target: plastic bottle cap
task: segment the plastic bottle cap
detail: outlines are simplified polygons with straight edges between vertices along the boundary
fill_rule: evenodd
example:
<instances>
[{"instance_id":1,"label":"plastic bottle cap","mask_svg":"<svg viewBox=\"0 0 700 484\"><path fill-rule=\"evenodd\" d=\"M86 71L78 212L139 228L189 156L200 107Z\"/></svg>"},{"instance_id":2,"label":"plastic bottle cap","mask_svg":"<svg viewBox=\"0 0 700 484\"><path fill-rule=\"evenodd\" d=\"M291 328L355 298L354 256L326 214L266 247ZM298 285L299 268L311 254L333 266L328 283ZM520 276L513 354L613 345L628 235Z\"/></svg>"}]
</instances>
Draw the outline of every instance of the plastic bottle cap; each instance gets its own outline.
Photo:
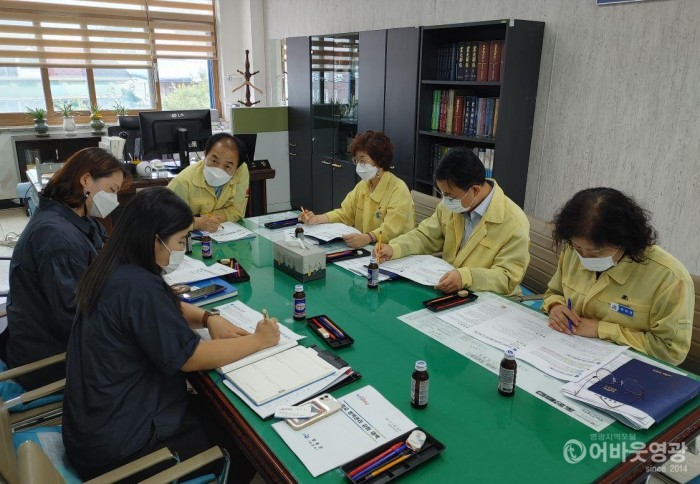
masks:
<instances>
[{"instance_id":1,"label":"plastic bottle cap","mask_svg":"<svg viewBox=\"0 0 700 484\"><path fill-rule=\"evenodd\" d=\"M422 360L417 360L415 366L415 370L420 371L426 371L427 369L427 364L426 362Z\"/></svg>"},{"instance_id":2,"label":"plastic bottle cap","mask_svg":"<svg viewBox=\"0 0 700 484\"><path fill-rule=\"evenodd\" d=\"M376 257L372 256L370 258L370 263L376 263L377 261Z\"/></svg>"},{"instance_id":3,"label":"plastic bottle cap","mask_svg":"<svg viewBox=\"0 0 700 484\"><path fill-rule=\"evenodd\" d=\"M299 284L300 285L295 285L295 292L303 292L303 285Z\"/></svg>"},{"instance_id":4,"label":"plastic bottle cap","mask_svg":"<svg viewBox=\"0 0 700 484\"><path fill-rule=\"evenodd\" d=\"M207 231L201 231L201 235L204 236L208 236L209 234L209 232Z\"/></svg>"},{"instance_id":5,"label":"plastic bottle cap","mask_svg":"<svg viewBox=\"0 0 700 484\"><path fill-rule=\"evenodd\" d=\"M515 351L512 349L506 349L504 353L505 358L511 360L515 359Z\"/></svg>"}]
</instances>

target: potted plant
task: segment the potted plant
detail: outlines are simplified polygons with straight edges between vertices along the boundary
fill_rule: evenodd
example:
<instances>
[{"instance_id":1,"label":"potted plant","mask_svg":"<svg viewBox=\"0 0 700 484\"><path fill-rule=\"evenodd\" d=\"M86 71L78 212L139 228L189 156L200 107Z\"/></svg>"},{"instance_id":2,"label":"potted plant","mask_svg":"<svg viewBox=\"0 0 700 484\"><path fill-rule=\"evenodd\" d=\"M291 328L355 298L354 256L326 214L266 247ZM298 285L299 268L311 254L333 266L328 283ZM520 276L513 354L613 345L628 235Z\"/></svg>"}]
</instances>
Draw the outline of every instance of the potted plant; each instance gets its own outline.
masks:
<instances>
[{"instance_id":1,"label":"potted plant","mask_svg":"<svg viewBox=\"0 0 700 484\"><path fill-rule=\"evenodd\" d=\"M68 134L73 134L77 129L75 124L74 117L75 112L73 108L72 102L64 101L60 104L56 104L55 108L57 112L57 115L63 116L63 127L64 131Z\"/></svg>"},{"instance_id":2,"label":"potted plant","mask_svg":"<svg viewBox=\"0 0 700 484\"><path fill-rule=\"evenodd\" d=\"M114 109L116 114L118 118L122 116L126 116L127 114L127 108L118 102L117 101L114 105Z\"/></svg>"},{"instance_id":3,"label":"potted plant","mask_svg":"<svg viewBox=\"0 0 700 484\"><path fill-rule=\"evenodd\" d=\"M91 112L90 117L91 119L90 126L92 129L92 134L99 135L104 134L104 130L105 124L102 119L101 109L98 104L94 104L91 108Z\"/></svg>"},{"instance_id":4,"label":"potted plant","mask_svg":"<svg viewBox=\"0 0 700 484\"><path fill-rule=\"evenodd\" d=\"M48 136L49 127L46 121L46 117L47 113L46 109L37 107L33 108L27 107L27 117L34 119L34 130L37 136L43 137Z\"/></svg>"}]
</instances>

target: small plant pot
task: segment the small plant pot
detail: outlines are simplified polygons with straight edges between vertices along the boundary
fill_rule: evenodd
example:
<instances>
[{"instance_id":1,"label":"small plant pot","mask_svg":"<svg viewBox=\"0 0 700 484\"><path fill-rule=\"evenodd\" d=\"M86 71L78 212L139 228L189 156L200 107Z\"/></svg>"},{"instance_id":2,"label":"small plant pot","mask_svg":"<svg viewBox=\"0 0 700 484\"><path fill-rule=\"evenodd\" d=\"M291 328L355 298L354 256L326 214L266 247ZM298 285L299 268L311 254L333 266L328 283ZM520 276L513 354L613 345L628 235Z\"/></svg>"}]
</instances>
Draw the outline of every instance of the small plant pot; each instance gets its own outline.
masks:
<instances>
[{"instance_id":1,"label":"small plant pot","mask_svg":"<svg viewBox=\"0 0 700 484\"><path fill-rule=\"evenodd\" d=\"M47 123L46 119L34 119L34 129L36 136L41 137L45 137L49 136L48 131L49 131L49 127Z\"/></svg>"},{"instance_id":2,"label":"small plant pot","mask_svg":"<svg viewBox=\"0 0 700 484\"><path fill-rule=\"evenodd\" d=\"M64 131L68 134L74 134L77 130L77 126L76 128L74 117L70 116L68 117L63 117L63 127Z\"/></svg>"}]
</instances>

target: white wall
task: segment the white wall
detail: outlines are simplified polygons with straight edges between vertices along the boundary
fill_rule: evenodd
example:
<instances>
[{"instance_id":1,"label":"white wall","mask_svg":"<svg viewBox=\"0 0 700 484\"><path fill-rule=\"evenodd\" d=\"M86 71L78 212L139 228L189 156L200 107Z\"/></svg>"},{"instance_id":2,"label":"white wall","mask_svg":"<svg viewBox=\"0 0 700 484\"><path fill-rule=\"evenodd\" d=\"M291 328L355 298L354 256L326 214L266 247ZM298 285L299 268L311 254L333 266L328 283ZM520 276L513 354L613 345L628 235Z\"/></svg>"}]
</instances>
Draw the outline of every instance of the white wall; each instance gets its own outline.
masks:
<instances>
[{"instance_id":1,"label":"white wall","mask_svg":"<svg viewBox=\"0 0 700 484\"><path fill-rule=\"evenodd\" d=\"M700 31L700 2L696 0L666 0L598 7L592 0L310 0L264 0L264 21L266 37L272 39L318 34L511 18L542 21L546 23L525 206L527 212L547 220L575 191L592 186L612 186L633 195L653 213L653 222L660 234L661 244L681 259L692 273L700 274L700 252L697 241L697 215L700 211Z\"/></svg>"}]
</instances>

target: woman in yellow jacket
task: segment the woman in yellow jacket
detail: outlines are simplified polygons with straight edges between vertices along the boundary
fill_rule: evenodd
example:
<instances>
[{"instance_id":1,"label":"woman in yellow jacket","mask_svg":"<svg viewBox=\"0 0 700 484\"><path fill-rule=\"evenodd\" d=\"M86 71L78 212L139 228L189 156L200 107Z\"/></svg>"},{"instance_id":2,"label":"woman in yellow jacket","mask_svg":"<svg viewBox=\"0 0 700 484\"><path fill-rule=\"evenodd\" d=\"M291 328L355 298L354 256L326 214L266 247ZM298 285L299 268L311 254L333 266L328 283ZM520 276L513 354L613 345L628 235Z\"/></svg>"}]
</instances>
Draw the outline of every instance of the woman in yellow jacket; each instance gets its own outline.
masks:
<instances>
[{"instance_id":1,"label":"woman in yellow jacket","mask_svg":"<svg viewBox=\"0 0 700 484\"><path fill-rule=\"evenodd\" d=\"M218 133L209 138L205 146L205 156L204 161L191 165L181 172L167 186L189 205L195 216L194 229L216 232L220 223L226 221L235 222L244 217L249 193L249 171L244 161L247 155L244 144L237 138L227 133Z\"/></svg>"},{"instance_id":2,"label":"woman in yellow jacket","mask_svg":"<svg viewBox=\"0 0 700 484\"><path fill-rule=\"evenodd\" d=\"M545 294L543 309L548 312L550 327L563 333L600 338L624 345L676 365L684 360L690 347L694 306L694 287L690 275L681 262L655 244L656 232L649 223L650 215L631 198L612 188L590 188L577 193L555 216L553 236L557 244L564 244L556 271Z\"/></svg>"},{"instance_id":3,"label":"woman in yellow jacket","mask_svg":"<svg viewBox=\"0 0 700 484\"><path fill-rule=\"evenodd\" d=\"M435 179L443 199L432 216L421 222L417 228L381 246L378 256L383 260L417 254L430 254L442 251L442 258L457 268L443 276L436 288L446 293L453 293L465 287L478 291L490 291L502 294L513 294L519 292L519 286L529 262L529 223L525 214L513 201L508 198L494 180L486 179L483 164L470 149L456 147L443 157L436 170Z\"/></svg>"},{"instance_id":4,"label":"woman in yellow jacket","mask_svg":"<svg viewBox=\"0 0 700 484\"><path fill-rule=\"evenodd\" d=\"M393 147L388 136L380 132L367 131L356 136L352 144L351 151L358 176L362 179L341 203L341 208L318 216L309 211L300 214L300 220L308 224L331 223L343 223L359 230L363 234L351 234L344 237L346 244L355 249L377 241L381 232L383 240L389 240L413 229L415 225L415 207L408 188L404 182L390 172L393 156Z\"/></svg>"}]
</instances>

